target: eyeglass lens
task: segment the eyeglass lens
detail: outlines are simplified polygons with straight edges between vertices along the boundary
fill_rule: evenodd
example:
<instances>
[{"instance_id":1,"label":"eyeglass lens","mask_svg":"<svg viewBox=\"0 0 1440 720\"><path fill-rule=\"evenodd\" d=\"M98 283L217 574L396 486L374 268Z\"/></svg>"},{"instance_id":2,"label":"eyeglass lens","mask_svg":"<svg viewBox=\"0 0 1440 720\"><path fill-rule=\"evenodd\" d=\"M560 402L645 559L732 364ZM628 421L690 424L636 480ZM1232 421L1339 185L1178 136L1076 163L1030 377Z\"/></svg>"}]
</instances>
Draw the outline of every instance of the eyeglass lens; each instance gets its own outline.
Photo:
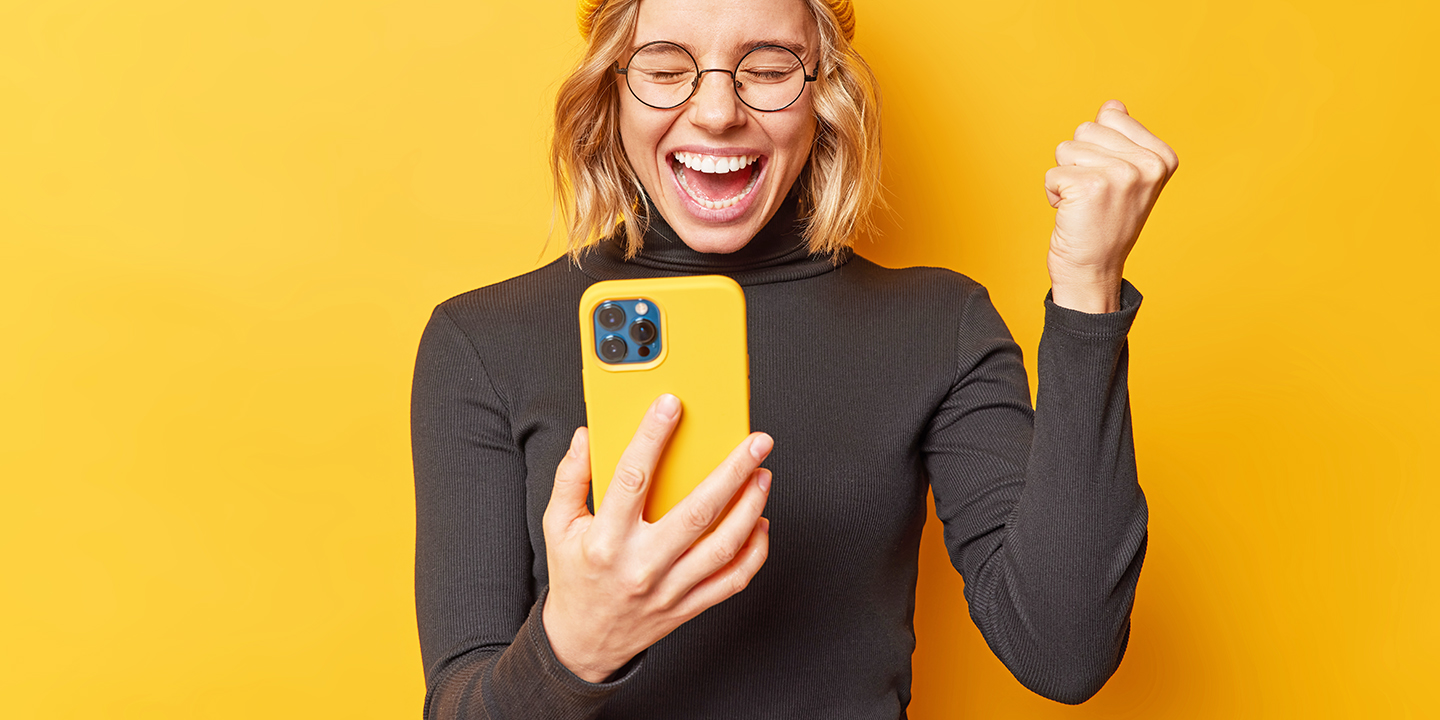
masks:
<instances>
[{"instance_id":1,"label":"eyeglass lens","mask_svg":"<svg viewBox=\"0 0 1440 720\"><path fill-rule=\"evenodd\" d=\"M625 73L626 81L632 93L644 104L661 109L673 108L685 103L698 88L699 69L692 56L683 48L673 43L662 41L641 46L631 58ZM801 96L806 81L804 67L799 57L786 47L762 46L752 50L742 58L734 73L735 92L745 104L759 111L774 111L786 108Z\"/></svg>"}]
</instances>

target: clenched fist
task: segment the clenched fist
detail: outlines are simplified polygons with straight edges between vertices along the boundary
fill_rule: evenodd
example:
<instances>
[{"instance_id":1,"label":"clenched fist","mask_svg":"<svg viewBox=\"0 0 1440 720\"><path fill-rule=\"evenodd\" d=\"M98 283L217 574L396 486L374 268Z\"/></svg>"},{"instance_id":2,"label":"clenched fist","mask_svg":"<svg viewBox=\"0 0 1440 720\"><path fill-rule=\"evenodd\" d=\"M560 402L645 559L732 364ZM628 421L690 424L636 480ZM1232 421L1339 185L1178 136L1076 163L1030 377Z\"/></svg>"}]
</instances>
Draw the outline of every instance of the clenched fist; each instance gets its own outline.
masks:
<instances>
[{"instance_id":1,"label":"clenched fist","mask_svg":"<svg viewBox=\"0 0 1440 720\"><path fill-rule=\"evenodd\" d=\"M1119 309L1119 294L1124 263L1163 187L1178 168L1178 157L1171 148L1129 115L1124 103L1112 99L1101 106L1094 122L1081 123L1072 139L1060 143L1056 150L1057 166L1046 172L1045 184L1049 202L1057 211L1047 261L1054 301L1060 306L1091 313L1112 312Z\"/></svg>"}]
</instances>

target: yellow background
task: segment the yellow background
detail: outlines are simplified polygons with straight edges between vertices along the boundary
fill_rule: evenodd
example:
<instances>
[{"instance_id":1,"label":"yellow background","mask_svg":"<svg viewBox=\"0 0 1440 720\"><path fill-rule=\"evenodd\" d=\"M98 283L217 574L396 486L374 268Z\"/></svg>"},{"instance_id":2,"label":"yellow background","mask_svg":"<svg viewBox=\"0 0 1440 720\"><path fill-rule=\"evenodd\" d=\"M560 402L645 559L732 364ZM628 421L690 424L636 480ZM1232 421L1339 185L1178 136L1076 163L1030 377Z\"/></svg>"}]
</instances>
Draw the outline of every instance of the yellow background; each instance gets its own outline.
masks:
<instances>
[{"instance_id":1,"label":"yellow background","mask_svg":"<svg viewBox=\"0 0 1440 720\"><path fill-rule=\"evenodd\" d=\"M418 717L423 687L411 601L412 505L407 423L410 373L419 332L434 303L554 258L544 154L550 98L579 49L571 2L315 0L3 0L0 4L0 400L0 717L147 718ZM1132 394L1141 476L1152 510L1150 547L1125 665L1092 702L1073 709L1032 696L1009 677L971 626L933 521L925 528L913 718L1437 717L1439 500L1437 246L1436 13L1434 2L979 2L860 0L858 41L884 86L887 180L894 206L882 238L861 250L884 264L944 264L985 282L1032 361L1047 282L1043 262L1051 215L1041 185L1054 146L1112 96L1179 150L1182 161L1127 270L1148 298L1132 339Z\"/></svg>"}]
</instances>

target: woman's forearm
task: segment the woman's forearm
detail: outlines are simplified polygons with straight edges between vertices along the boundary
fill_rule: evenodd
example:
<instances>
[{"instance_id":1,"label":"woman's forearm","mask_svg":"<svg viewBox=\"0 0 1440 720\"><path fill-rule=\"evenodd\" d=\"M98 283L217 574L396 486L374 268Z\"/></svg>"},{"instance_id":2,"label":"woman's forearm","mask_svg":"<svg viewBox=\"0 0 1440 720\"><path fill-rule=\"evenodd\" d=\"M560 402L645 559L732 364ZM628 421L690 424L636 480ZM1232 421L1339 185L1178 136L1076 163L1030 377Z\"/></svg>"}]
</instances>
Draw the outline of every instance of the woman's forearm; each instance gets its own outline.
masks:
<instances>
[{"instance_id":1,"label":"woman's forearm","mask_svg":"<svg viewBox=\"0 0 1440 720\"><path fill-rule=\"evenodd\" d=\"M1119 312L1089 315L1048 302L1039 356L1040 388L1037 407L1032 411L1022 353L983 291L969 298L958 332L956 382L936 416L924 447L936 505L953 563L963 573L971 616L993 650L1019 680L1035 692L1058 701L1076 703L1094 695L1116 668L1127 640L1128 620L1146 537L1146 509L1136 476L1128 404L1126 335L1140 303L1139 293L1126 283Z\"/></svg>"},{"instance_id":2,"label":"woman's forearm","mask_svg":"<svg viewBox=\"0 0 1440 720\"><path fill-rule=\"evenodd\" d=\"M1079 702L1096 693L1118 666L1128 638L1130 613L1146 544L1148 512L1137 478L1128 394L1128 345L1125 333L1140 294L1127 286L1127 317L1082 315L1057 306L1049 308L1038 359L1039 379L1033 437L1025 473L1025 488L1011 518L1001 550L979 574L983 598L976 620L992 625L986 636L1023 684L1061 702Z\"/></svg>"}]
</instances>

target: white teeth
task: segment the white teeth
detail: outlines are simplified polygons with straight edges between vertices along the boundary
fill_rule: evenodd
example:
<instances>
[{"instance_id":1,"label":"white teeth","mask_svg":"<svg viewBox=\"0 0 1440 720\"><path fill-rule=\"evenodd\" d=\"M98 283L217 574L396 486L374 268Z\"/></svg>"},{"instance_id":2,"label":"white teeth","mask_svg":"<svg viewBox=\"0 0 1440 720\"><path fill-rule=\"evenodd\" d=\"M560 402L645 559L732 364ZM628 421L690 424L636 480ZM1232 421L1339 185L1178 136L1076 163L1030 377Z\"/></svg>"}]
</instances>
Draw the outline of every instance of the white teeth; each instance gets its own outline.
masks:
<instances>
[{"instance_id":1,"label":"white teeth","mask_svg":"<svg viewBox=\"0 0 1440 720\"><path fill-rule=\"evenodd\" d=\"M731 156L715 156L681 151L677 151L672 156L685 167L704 173L724 173L737 171L750 165L758 159L759 155Z\"/></svg>"},{"instance_id":2,"label":"white teeth","mask_svg":"<svg viewBox=\"0 0 1440 720\"><path fill-rule=\"evenodd\" d=\"M705 156L693 153L676 152L673 157L688 169L709 173L727 172L745 167L757 160L759 156L739 156L725 157ZM745 188L737 196L719 201L714 201L697 196L689 186L684 170L677 170L676 175L682 187L691 200L704 207L713 210L720 210L733 206L748 195L754 188L760 173L752 174Z\"/></svg>"}]
</instances>

